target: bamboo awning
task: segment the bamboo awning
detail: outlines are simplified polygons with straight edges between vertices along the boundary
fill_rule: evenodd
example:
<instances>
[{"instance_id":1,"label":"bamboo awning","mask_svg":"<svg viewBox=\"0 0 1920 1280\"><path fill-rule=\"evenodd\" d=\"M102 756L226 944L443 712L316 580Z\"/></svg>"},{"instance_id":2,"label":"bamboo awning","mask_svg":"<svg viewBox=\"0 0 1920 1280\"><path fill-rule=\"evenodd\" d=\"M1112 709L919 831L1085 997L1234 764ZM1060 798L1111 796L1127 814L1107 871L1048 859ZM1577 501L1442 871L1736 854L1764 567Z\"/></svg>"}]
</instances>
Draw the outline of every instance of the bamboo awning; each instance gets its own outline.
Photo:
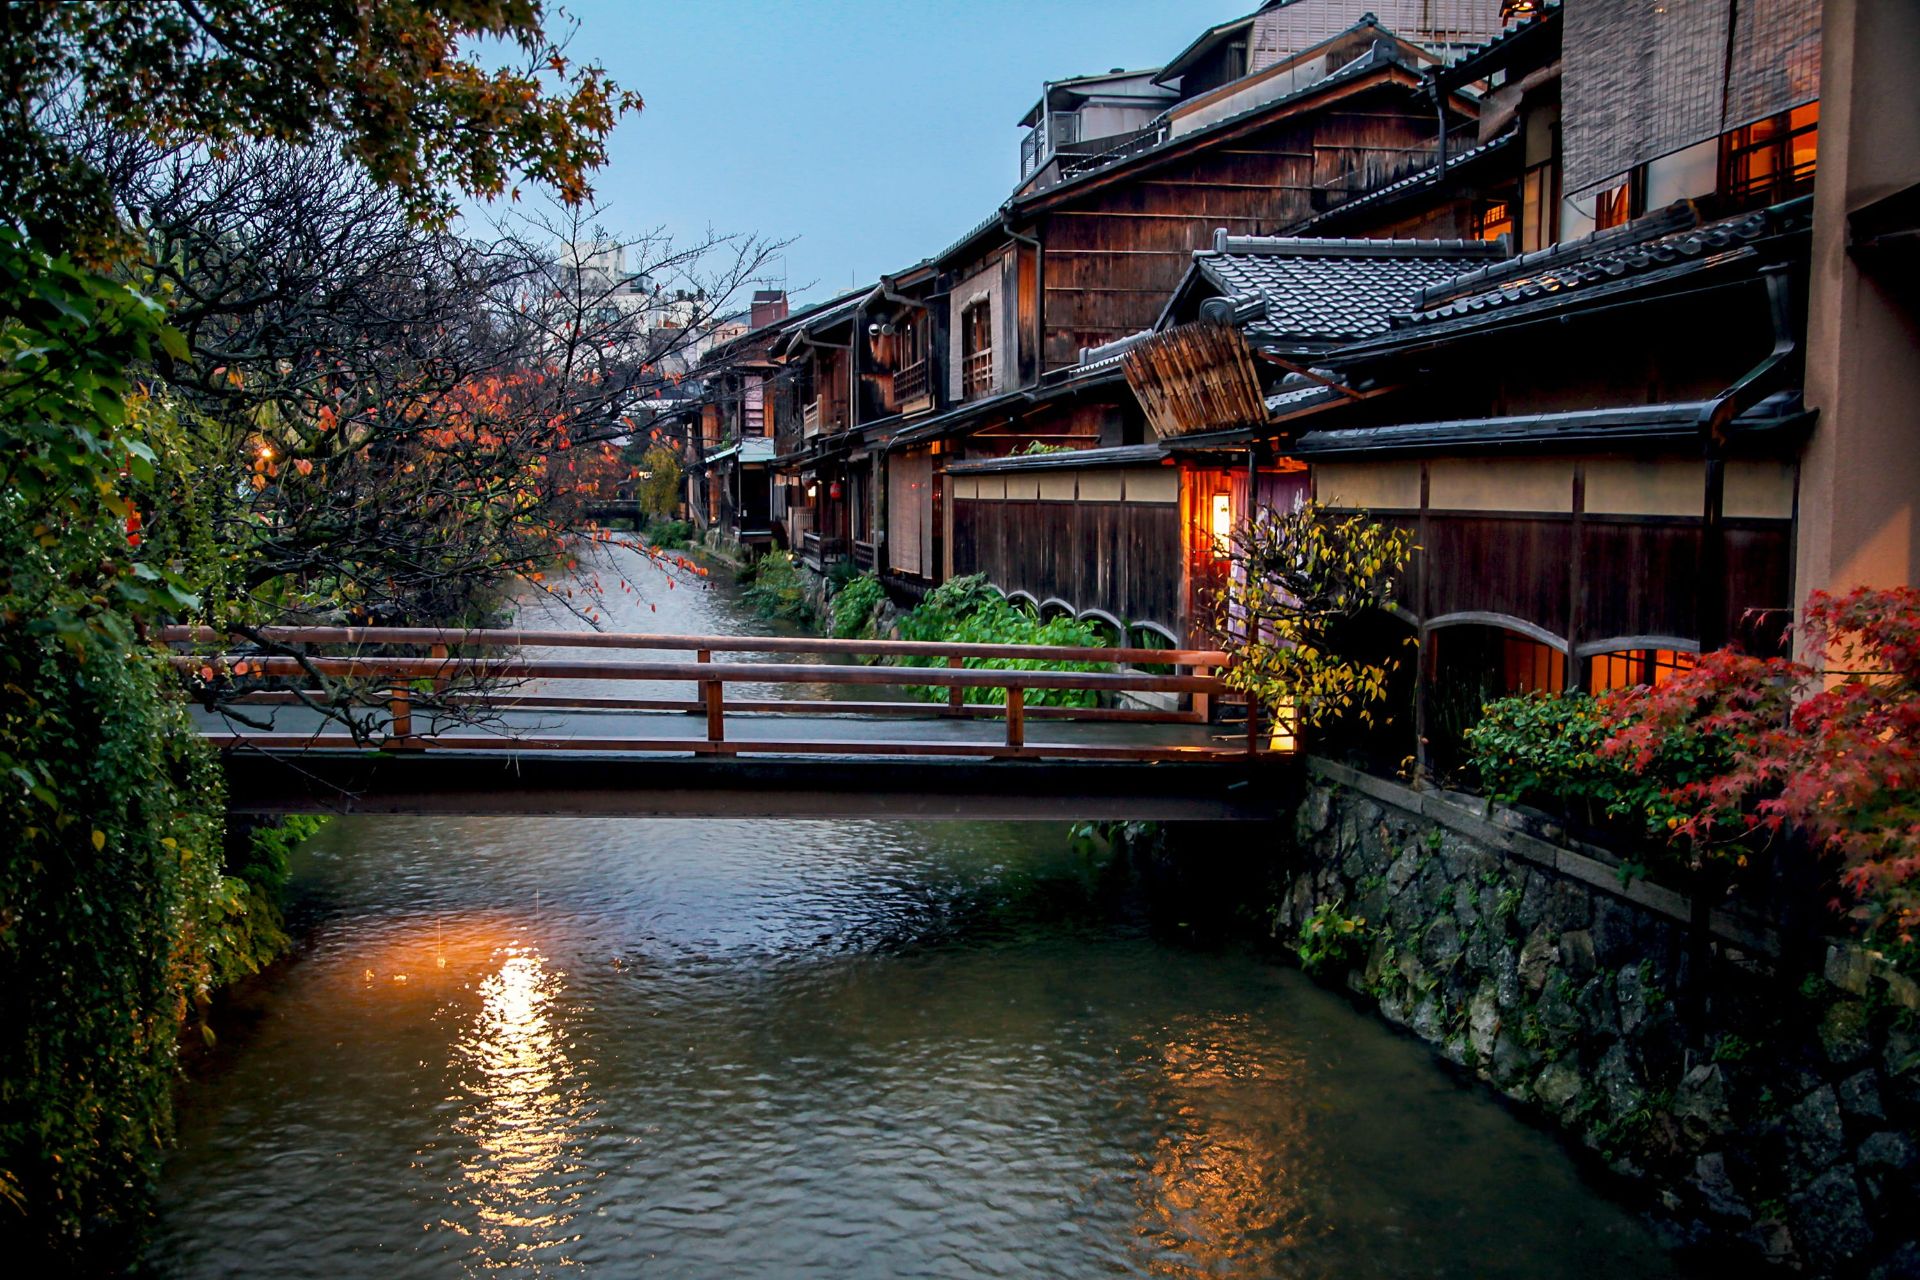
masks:
<instances>
[{"instance_id":1,"label":"bamboo awning","mask_svg":"<svg viewBox=\"0 0 1920 1280\"><path fill-rule=\"evenodd\" d=\"M1241 331L1230 326L1203 321L1175 327L1153 335L1126 351L1122 358L1126 378L1159 438L1172 439L1198 432L1257 426L1268 420L1265 398L1251 351Z\"/></svg>"}]
</instances>

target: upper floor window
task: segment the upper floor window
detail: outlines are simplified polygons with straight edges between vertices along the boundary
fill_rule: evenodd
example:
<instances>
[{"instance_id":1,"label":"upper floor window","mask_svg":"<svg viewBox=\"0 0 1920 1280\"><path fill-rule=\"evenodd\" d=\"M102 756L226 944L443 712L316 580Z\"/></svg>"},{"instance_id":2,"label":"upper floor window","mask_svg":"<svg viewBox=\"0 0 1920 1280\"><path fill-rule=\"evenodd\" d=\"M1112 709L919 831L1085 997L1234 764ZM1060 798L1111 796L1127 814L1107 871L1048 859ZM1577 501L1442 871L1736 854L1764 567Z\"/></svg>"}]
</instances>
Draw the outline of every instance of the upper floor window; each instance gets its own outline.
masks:
<instances>
[{"instance_id":1,"label":"upper floor window","mask_svg":"<svg viewBox=\"0 0 1920 1280\"><path fill-rule=\"evenodd\" d=\"M968 398L991 391L993 384L993 365L991 309L989 299L982 299L964 307L961 316L962 396Z\"/></svg>"},{"instance_id":2,"label":"upper floor window","mask_svg":"<svg viewBox=\"0 0 1920 1280\"><path fill-rule=\"evenodd\" d=\"M1814 177L1817 155L1818 101L1760 120L1722 136L1722 194L1736 204L1773 203L1801 194Z\"/></svg>"},{"instance_id":3,"label":"upper floor window","mask_svg":"<svg viewBox=\"0 0 1920 1280\"><path fill-rule=\"evenodd\" d=\"M1473 226L1473 238L1489 241L1496 240L1502 235L1511 235L1515 228L1514 207L1511 199L1503 198L1482 202L1475 212Z\"/></svg>"}]
</instances>

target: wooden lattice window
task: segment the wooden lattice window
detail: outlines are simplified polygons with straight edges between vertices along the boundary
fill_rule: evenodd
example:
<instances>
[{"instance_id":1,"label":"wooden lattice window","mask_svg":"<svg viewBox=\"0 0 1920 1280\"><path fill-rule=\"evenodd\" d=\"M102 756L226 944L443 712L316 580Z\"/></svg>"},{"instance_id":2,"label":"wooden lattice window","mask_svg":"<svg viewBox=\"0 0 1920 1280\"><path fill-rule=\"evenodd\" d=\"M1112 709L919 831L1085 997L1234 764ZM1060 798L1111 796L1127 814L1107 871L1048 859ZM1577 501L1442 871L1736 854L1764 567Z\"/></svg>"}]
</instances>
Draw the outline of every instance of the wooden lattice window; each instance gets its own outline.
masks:
<instances>
[{"instance_id":1,"label":"wooden lattice window","mask_svg":"<svg viewBox=\"0 0 1920 1280\"><path fill-rule=\"evenodd\" d=\"M1818 105L1815 101L1730 132L1722 137L1722 194L1735 204L1774 203L1802 193L1814 179L1817 157Z\"/></svg>"},{"instance_id":2,"label":"wooden lattice window","mask_svg":"<svg viewBox=\"0 0 1920 1280\"><path fill-rule=\"evenodd\" d=\"M1589 659L1588 689L1594 693L1640 685L1657 687L1695 665L1696 657L1693 653L1681 650L1659 649L1635 649L1599 654Z\"/></svg>"},{"instance_id":3,"label":"wooden lattice window","mask_svg":"<svg viewBox=\"0 0 1920 1280\"><path fill-rule=\"evenodd\" d=\"M993 359L990 299L982 299L964 307L961 318L962 360L962 396L968 398L989 392L993 385Z\"/></svg>"}]
</instances>

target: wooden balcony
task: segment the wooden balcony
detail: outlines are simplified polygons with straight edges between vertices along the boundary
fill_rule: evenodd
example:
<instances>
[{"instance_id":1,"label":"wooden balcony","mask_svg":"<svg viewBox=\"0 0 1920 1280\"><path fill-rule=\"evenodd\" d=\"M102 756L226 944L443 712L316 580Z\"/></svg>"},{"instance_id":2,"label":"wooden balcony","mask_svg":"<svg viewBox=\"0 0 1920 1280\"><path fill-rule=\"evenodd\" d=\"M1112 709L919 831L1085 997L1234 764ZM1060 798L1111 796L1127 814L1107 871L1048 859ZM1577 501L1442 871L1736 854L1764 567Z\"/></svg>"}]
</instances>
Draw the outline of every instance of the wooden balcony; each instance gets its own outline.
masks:
<instances>
[{"instance_id":1,"label":"wooden balcony","mask_svg":"<svg viewBox=\"0 0 1920 1280\"><path fill-rule=\"evenodd\" d=\"M863 571L872 572L877 568L877 548L874 542L856 539L852 543L852 558L857 568Z\"/></svg>"},{"instance_id":2,"label":"wooden balcony","mask_svg":"<svg viewBox=\"0 0 1920 1280\"><path fill-rule=\"evenodd\" d=\"M847 544L845 540L832 536L825 536L809 530L802 536L802 556L817 568L824 569L847 555Z\"/></svg>"},{"instance_id":3,"label":"wooden balcony","mask_svg":"<svg viewBox=\"0 0 1920 1280\"><path fill-rule=\"evenodd\" d=\"M898 407L927 396L929 392L929 361L923 359L892 374L892 395L894 407Z\"/></svg>"},{"instance_id":4,"label":"wooden balcony","mask_svg":"<svg viewBox=\"0 0 1920 1280\"><path fill-rule=\"evenodd\" d=\"M962 370L962 394L965 399L990 393L993 388L994 374L992 347L986 347L965 357Z\"/></svg>"},{"instance_id":5,"label":"wooden balcony","mask_svg":"<svg viewBox=\"0 0 1920 1280\"><path fill-rule=\"evenodd\" d=\"M820 402L816 399L805 403L802 416L803 435L810 438L818 434L820 430L821 422Z\"/></svg>"}]
</instances>

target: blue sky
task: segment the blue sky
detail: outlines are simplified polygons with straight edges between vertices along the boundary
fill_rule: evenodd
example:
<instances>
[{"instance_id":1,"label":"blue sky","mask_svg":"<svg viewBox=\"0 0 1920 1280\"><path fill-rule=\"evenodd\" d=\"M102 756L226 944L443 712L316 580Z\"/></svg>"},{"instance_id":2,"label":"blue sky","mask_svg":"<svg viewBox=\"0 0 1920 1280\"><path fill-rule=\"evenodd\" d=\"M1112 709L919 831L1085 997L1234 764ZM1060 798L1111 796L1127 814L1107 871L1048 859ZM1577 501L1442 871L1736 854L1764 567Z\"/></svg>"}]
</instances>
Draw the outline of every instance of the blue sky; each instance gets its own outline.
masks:
<instances>
[{"instance_id":1,"label":"blue sky","mask_svg":"<svg viewBox=\"0 0 1920 1280\"><path fill-rule=\"evenodd\" d=\"M633 234L661 225L680 237L713 229L798 238L785 255L788 281L818 298L905 266L941 249L992 211L1010 192L1018 174L1019 119L1038 97L1042 81L1097 71L1163 64L1208 26L1248 11L1254 0L680 0L564 0L579 26L569 53L603 63L619 82L645 96L646 110L625 120L611 139L611 162L594 181L610 230Z\"/></svg>"}]
</instances>

